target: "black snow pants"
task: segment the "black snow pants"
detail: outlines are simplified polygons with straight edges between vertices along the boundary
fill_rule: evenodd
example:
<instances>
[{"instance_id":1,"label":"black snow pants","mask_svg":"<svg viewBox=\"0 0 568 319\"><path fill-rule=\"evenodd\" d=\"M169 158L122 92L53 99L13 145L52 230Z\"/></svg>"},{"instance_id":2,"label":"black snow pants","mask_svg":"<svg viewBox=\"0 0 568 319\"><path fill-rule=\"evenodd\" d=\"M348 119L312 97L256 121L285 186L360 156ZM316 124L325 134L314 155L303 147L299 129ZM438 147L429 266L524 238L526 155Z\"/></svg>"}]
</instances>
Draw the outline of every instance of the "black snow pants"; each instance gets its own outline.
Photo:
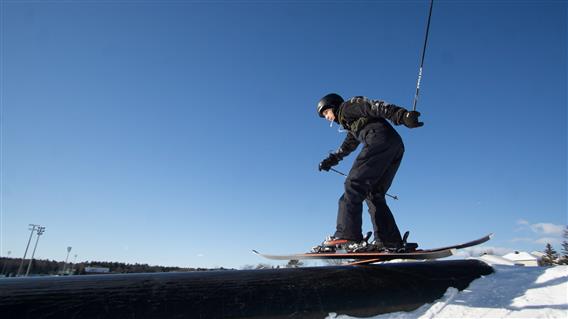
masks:
<instances>
[{"instance_id":1,"label":"black snow pants","mask_svg":"<svg viewBox=\"0 0 568 319\"><path fill-rule=\"evenodd\" d=\"M386 202L385 195L389 189L403 157L404 147L402 141L398 135L389 137L371 130L364 136L364 146L354 163L345 181L345 193L340 197L335 237L358 241L362 240L362 202L366 201L373 226L375 239L379 239L387 246L398 246L402 241L401 235L394 218Z\"/></svg>"}]
</instances>

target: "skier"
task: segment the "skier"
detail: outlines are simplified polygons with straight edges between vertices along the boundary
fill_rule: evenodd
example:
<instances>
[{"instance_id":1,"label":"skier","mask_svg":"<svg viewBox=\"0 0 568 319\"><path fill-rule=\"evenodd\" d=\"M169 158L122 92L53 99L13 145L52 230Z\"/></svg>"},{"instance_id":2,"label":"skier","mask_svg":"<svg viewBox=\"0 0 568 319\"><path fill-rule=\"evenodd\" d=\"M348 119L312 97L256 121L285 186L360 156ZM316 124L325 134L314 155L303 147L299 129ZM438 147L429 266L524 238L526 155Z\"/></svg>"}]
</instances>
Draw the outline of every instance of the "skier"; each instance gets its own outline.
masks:
<instances>
[{"instance_id":1,"label":"skier","mask_svg":"<svg viewBox=\"0 0 568 319\"><path fill-rule=\"evenodd\" d=\"M344 183L345 190L339 201L336 231L334 235L329 237L319 246L314 247L314 252L329 251L339 247L349 251L374 250L404 251L404 243L394 218L386 202L385 197L403 157L404 147L401 137L386 119L397 125L403 124L410 128L422 127L423 123L418 120L420 113L416 111L408 111L401 107L378 100L372 100L358 95L346 101L338 94L332 93L322 97L317 106L317 111L320 117L339 124L347 131L347 135L338 150L332 153L319 164L319 170L328 171L362 144L363 148L357 157ZM374 231L374 240L368 246L362 235L362 201L367 203Z\"/></svg>"}]
</instances>

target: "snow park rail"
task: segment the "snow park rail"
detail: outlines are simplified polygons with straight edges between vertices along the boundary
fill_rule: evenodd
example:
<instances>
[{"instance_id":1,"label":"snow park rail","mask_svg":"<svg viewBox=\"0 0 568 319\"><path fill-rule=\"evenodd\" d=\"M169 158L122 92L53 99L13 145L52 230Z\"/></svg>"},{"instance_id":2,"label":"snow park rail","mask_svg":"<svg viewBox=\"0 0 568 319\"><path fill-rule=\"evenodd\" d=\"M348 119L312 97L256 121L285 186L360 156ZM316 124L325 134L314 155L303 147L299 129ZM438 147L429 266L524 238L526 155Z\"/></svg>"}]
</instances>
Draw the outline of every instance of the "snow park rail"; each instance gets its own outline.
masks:
<instances>
[{"instance_id":1,"label":"snow park rail","mask_svg":"<svg viewBox=\"0 0 568 319\"><path fill-rule=\"evenodd\" d=\"M37 277L0 279L0 313L2 318L325 318L330 313L345 314L362 317L397 311L410 311L440 298L450 286L463 290L476 278L494 272L491 267L479 260L450 260L406 263L389 263L377 265L314 267L283 269L215 271L179 273L128 274L94 275L54 277Z\"/></svg>"}]
</instances>

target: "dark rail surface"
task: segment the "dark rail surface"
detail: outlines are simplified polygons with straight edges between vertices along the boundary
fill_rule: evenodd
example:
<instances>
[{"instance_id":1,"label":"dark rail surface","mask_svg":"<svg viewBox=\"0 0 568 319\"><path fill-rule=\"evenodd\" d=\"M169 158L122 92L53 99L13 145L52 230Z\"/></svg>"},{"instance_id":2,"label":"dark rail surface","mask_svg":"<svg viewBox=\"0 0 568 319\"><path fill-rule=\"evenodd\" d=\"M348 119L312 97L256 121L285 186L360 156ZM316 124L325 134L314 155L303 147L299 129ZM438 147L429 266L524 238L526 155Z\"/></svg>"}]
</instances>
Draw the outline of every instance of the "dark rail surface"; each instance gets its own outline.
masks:
<instances>
[{"instance_id":1,"label":"dark rail surface","mask_svg":"<svg viewBox=\"0 0 568 319\"><path fill-rule=\"evenodd\" d=\"M331 312L362 317L397 311L410 311L441 297L450 286L463 290L475 279L493 272L492 268L483 262L475 260L452 260L358 266L341 266L283 269L196 272L182 273L122 274L0 279L0 318L324 318Z\"/></svg>"}]
</instances>

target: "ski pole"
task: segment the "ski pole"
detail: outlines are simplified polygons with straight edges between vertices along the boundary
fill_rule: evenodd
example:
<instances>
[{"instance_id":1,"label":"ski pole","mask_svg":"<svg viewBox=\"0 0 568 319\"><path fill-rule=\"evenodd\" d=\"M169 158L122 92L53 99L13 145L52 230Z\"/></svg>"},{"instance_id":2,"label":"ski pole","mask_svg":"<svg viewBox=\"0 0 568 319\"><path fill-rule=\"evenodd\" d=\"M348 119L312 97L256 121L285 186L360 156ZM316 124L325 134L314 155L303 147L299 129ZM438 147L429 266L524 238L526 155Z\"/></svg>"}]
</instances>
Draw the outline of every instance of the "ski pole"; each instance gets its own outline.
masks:
<instances>
[{"instance_id":1,"label":"ski pole","mask_svg":"<svg viewBox=\"0 0 568 319\"><path fill-rule=\"evenodd\" d=\"M422 50L421 57L421 64L420 64L418 76L416 90L413 103L413 111L416 111L416 107L419 93L421 79L422 77L422 73L424 62L425 54L427 46L429 31L432 12L433 4L433 0L430 1L430 6L425 35L424 45Z\"/></svg>"},{"instance_id":2,"label":"ski pole","mask_svg":"<svg viewBox=\"0 0 568 319\"><path fill-rule=\"evenodd\" d=\"M344 173L335 169L331 168L330 169L330 170L336 173L344 176L346 177L348 176ZM398 197L396 196L391 195L387 193L385 193L385 195L394 199L394 200L398 200Z\"/></svg>"},{"instance_id":3,"label":"ski pole","mask_svg":"<svg viewBox=\"0 0 568 319\"><path fill-rule=\"evenodd\" d=\"M331 168L330 169L330 170L346 177L348 176L346 174L341 172L335 169Z\"/></svg>"}]
</instances>

